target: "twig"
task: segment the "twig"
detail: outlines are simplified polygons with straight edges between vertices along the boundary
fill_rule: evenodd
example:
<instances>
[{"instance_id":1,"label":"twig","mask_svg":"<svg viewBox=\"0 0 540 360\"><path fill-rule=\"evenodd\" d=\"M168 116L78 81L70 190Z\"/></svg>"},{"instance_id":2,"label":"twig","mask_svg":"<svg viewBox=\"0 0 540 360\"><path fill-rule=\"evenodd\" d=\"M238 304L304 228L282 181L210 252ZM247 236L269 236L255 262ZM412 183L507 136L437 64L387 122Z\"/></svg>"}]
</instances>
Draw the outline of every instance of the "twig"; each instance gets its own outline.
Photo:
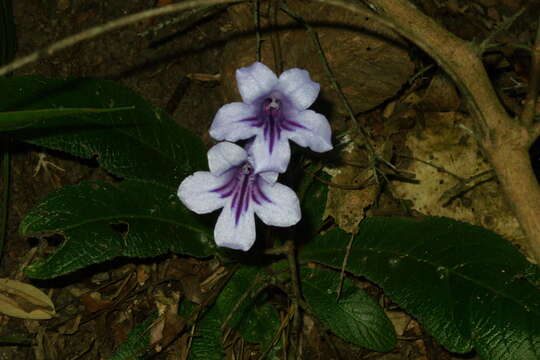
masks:
<instances>
[{"instance_id":1,"label":"twig","mask_svg":"<svg viewBox=\"0 0 540 360\"><path fill-rule=\"evenodd\" d=\"M280 326L269 345L268 345L259 357L258 360L263 360L273 347L274 347L286 326L288 325L291 319L294 315L294 310L292 305L291 305L288 312L287 313L281 323Z\"/></svg>"},{"instance_id":2,"label":"twig","mask_svg":"<svg viewBox=\"0 0 540 360\"><path fill-rule=\"evenodd\" d=\"M336 301L339 301L339 299L341 295L342 290L345 276L345 270L348 263L348 261L354 240L354 238L355 234L351 234L351 236L347 246L345 255L343 261L340 274L340 279L337 291Z\"/></svg>"},{"instance_id":3,"label":"twig","mask_svg":"<svg viewBox=\"0 0 540 360\"><path fill-rule=\"evenodd\" d=\"M281 73L283 70L283 59L281 50L281 46L279 36L277 29L278 25L277 15L280 7L280 0L271 0L270 3L270 22L272 30L270 34L270 38L272 47L272 51L274 58L275 69L277 73Z\"/></svg>"},{"instance_id":4,"label":"twig","mask_svg":"<svg viewBox=\"0 0 540 360\"><path fill-rule=\"evenodd\" d=\"M526 126L530 126L533 124L536 111L536 105L537 101L540 72L540 20L539 18L535 41L531 53L531 69L527 94L524 102L524 106L520 115L520 123Z\"/></svg>"},{"instance_id":5,"label":"twig","mask_svg":"<svg viewBox=\"0 0 540 360\"><path fill-rule=\"evenodd\" d=\"M299 302L302 301L302 297L300 285L299 274L296 259L295 245L294 240L290 239L286 241L287 251L287 258L290 270L291 276L292 290L292 303L294 311L293 320L293 326L292 333L293 341L291 341L292 349L293 353L295 354L295 358L298 358L298 352L300 348L298 346L298 340L300 335L301 319L302 321L299 311Z\"/></svg>"},{"instance_id":6,"label":"twig","mask_svg":"<svg viewBox=\"0 0 540 360\"><path fill-rule=\"evenodd\" d=\"M401 158L408 159L420 162L434 168L438 171L444 173L445 173L455 178L460 181L464 181L465 179L456 174L453 173L440 166L434 164L425 160L420 159L412 156L400 155L396 155Z\"/></svg>"},{"instance_id":7,"label":"twig","mask_svg":"<svg viewBox=\"0 0 540 360\"><path fill-rule=\"evenodd\" d=\"M493 170L488 170L462 180L457 184L443 193L439 199L440 202L445 206L449 204L452 200L460 196L478 186L491 180L495 179L495 175ZM479 180L471 184L469 184L475 180Z\"/></svg>"},{"instance_id":8,"label":"twig","mask_svg":"<svg viewBox=\"0 0 540 360\"><path fill-rule=\"evenodd\" d=\"M345 185L339 184L329 181L326 180L313 173L306 170L306 173L313 177L314 178L318 181L331 187L333 187L344 190L360 190L368 186L368 183L371 179L371 177L369 178L365 181L360 184L356 185L357 184L351 184Z\"/></svg>"},{"instance_id":9,"label":"twig","mask_svg":"<svg viewBox=\"0 0 540 360\"><path fill-rule=\"evenodd\" d=\"M168 26L177 25L173 30L177 33L185 30L204 19L215 15L225 8L225 6L217 6L209 5L187 12L177 17L160 23L138 34L141 38L152 34L154 37L159 31Z\"/></svg>"},{"instance_id":10,"label":"twig","mask_svg":"<svg viewBox=\"0 0 540 360\"><path fill-rule=\"evenodd\" d=\"M246 0L190 0L161 7L152 9L126 16L120 18L109 22L89 29L63 39L29 55L18 59L0 68L0 76L4 75L21 67L37 60L54 54L63 49L74 45L82 41L96 37L117 29L140 21L146 19L177 12L193 8L211 5L242 2Z\"/></svg>"},{"instance_id":11,"label":"twig","mask_svg":"<svg viewBox=\"0 0 540 360\"><path fill-rule=\"evenodd\" d=\"M260 23L260 0L255 0L254 5L254 20L255 24L256 40L256 61L260 62L261 60L261 44Z\"/></svg>"},{"instance_id":12,"label":"twig","mask_svg":"<svg viewBox=\"0 0 540 360\"><path fill-rule=\"evenodd\" d=\"M281 10L291 17L293 19L299 23L304 26L313 43L317 50L319 56L326 72L327 76L340 99L348 114L351 121L354 125L354 130L358 129L358 124L355 116L351 106L340 87L330 66L323 50L317 33L303 18L298 15L294 13L285 5L281 5ZM365 139L367 140L367 135L363 133Z\"/></svg>"},{"instance_id":13,"label":"twig","mask_svg":"<svg viewBox=\"0 0 540 360\"><path fill-rule=\"evenodd\" d=\"M478 50L479 55L482 55L485 51L491 47L491 42L495 36L496 36L501 32L506 30L510 28L513 23L521 16L526 9L526 7L522 7L518 12L507 18L494 29L479 45Z\"/></svg>"}]
</instances>

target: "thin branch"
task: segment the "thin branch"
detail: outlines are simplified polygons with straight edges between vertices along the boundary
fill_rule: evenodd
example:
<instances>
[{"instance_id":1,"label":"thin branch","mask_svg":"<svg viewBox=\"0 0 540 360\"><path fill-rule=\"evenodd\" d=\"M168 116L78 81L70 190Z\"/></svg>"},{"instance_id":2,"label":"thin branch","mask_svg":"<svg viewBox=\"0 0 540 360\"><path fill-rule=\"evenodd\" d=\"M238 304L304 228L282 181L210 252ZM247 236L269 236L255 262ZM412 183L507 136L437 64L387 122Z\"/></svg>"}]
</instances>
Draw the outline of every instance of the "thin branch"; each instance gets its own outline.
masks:
<instances>
[{"instance_id":1,"label":"thin branch","mask_svg":"<svg viewBox=\"0 0 540 360\"><path fill-rule=\"evenodd\" d=\"M317 33L302 17L297 14L293 13L287 6L281 4L281 10L291 17L293 19L299 23L304 26L314 45L317 50L319 56L326 72L328 78L332 86L338 95L346 110L348 114L351 121L354 125L355 131L358 127L358 124L356 118L348 100L341 89L329 64L326 56L323 50Z\"/></svg>"},{"instance_id":2,"label":"thin branch","mask_svg":"<svg viewBox=\"0 0 540 360\"><path fill-rule=\"evenodd\" d=\"M340 279L337 291L336 301L339 301L339 299L341 295L342 290L345 276L345 270L347 266L354 239L355 234L351 234L351 237L349 241L347 246L345 255L342 264L342 266L340 274Z\"/></svg>"},{"instance_id":3,"label":"thin branch","mask_svg":"<svg viewBox=\"0 0 540 360\"><path fill-rule=\"evenodd\" d=\"M526 126L531 126L533 122L536 111L536 105L537 101L540 72L540 20L539 18L535 41L531 53L531 69L527 94L524 102L524 106L520 115L520 123Z\"/></svg>"},{"instance_id":4,"label":"thin branch","mask_svg":"<svg viewBox=\"0 0 540 360\"><path fill-rule=\"evenodd\" d=\"M256 61L260 62L261 60L261 44L260 23L260 0L255 0L254 5L254 20L255 24L256 40Z\"/></svg>"},{"instance_id":5,"label":"thin branch","mask_svg":"<svg viewBox=\"0 0 540 360\"><path fill-rule=\"evenodd\" d=\"M346 184L348 185L333 183L335 182L328 181L324 179L313 173L306 170L306 173L313 177L314 178L318 181L331 187L333 187L344 190L360 190L368 186L368 183L371 179L371 177L369 178L365 181L360 184L356 185L357 184Z\"/></svg>"},{"instance_id":6,"label":"thin branch","mask_svg":"<svg viewBox=\"0 0 540 360\"><path fill-rule=\"evenodd\" d=\"M74 45L85 40L91 39L122 27L147 19L194 8L211 5L242 2L246 0L190 0L144 11L130 15L125 16L109 22L89 29L63 39L29 55L18 59L0 68L0 76L4 75L15 70L40 59L54 54L61 50Z\"/></svg>"},{"instance_id":7,"label":"thin branch","mask_svg":"<svg viewBox=\"0 0 540 360\"><path fill-rule=\"evenodd\" d=\"M500 33L509 29L516 20L523 14L527 7L523 7L517 12L511 16L507 18L494 29L480 44L478 50L479 55L481 55L487 50L492 47L492 40Z\"/></svg>"},{"instance_id":8,"label":"thin branch","mask_svg":"<svg viewBox=\"0 0 540 360\"><path fill-rule=\"evenodd\" d=\"M445 173L455 178L460 181L464 181L465 179L451 172L440 166L434 164L428 161L424 160L412 156L400 155L396 155L401 158L408 159L420 162L434 168L439 172Z\"/></svg>"},{"instance_id":9,"label":"thin branch","mask_svg":"<svg viewBox=\"0 0 540 360\"><path fill-rule=\"evenodd\" d=\"M447 206L452 200L470 191L474 188L482 184L490 181L496 178L493 170L487 170L469 177L460 181L459 183L444 192L439 199L443 206Z\"/></svg>"},{"instance_id":10,"label":"thin branch","mask_svg":"<svg viewBox=\"0 0 540 360\"><path fill-rule=\"evenodd\" d=\"M298 345L298 340L300 336L301 318L299 310L299 302L302 301L302 295L300 285L299 273L296 260L296 256L295 245L294 240L287 240L286 244L287 248L287 258L291 274L292 292L292 303L294 311L292 337L293 335L293 341L291 341L292 349L295 355L296 359L300 348Z\"/></svg>"}]
</instances>

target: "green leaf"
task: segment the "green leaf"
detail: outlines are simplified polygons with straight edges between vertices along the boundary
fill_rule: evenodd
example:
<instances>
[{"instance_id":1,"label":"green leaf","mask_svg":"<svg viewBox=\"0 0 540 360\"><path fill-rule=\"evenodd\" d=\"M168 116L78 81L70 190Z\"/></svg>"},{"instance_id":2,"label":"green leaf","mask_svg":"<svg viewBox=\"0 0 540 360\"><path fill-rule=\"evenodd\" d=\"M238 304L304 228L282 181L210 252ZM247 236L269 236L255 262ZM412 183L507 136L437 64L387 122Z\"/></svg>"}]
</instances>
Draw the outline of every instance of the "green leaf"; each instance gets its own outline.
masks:
<instances>
[{"instance_id":1,"label":"green leaf","mask_svg":"<svg viewBox=\"0 0 540 360\"><path fill-rule=\"evenodd\" d=\"M340 275L334 271L319 269L311 269L303 267L301 271L302 287L305 298L312 312L334 333L346 341L372 350L383 352L392 350L396 344L396 338L394 328L381 307L368 295L349 280L345 279L339 301L337 301L337 288L340 281Z\"/></svg>"},{"instance_id":2,"label":"green leaf","mask_svg":"<svg viewBox=\"0 0 540 360\"><path fill-rule=\"evenodd\" d=\"M311 182L304 195L302 201L302 220L300 224L303 228L302 235L305 239L305 232L311 234L315 234L323 224L323 216L326 205L328 186L316 180ZM324 178L324 175L320 176Z\"/></svg>"},{"instance_id":3,"label":"green leaf","mask_svg":"<svg viewBox=\"0 0 540 360\"><path fill-rule=\"evenodd\" d=\"M28 128L44 128L51 125L58 126L58 122L48 123L47 120L61 117L67 121L68 126L73 119L73 116L78 115L94 114L126 110L132 110L132 107L125 107L121 108L94 109L90 108L65 108L47 109L22 111L0 112L0 131L13 131Z\"/></svg>"},{"instance_id":4,"label":"green leaf","mask_svg":"<svg viewBox=\"0 0 540 360\"><path fill-rule=\"evenodd\" d=\"M156 313L149 317L142 323L134 328L129 332L128 337L118 348L115 352L108 360L136 360L141 358L148 351L150 346L149 331L151 326L158 316L158 314Z\"/></svg>"},{"instance_id":5,"label":"green leaf","mask_svg":"<svg viewBox=\"0 0 540 360\"><path fill-rule=\"evenodd\" d=\"M103 262L119 256L138 257L153 257L170 251L193 256L204 257L214 254L215 248L210 230L203 218L191 212L180 203L176 195L166 187L145 181L128 180L116 185L100 182L84 183L80 185L64 187L51 194L26 216L20 226L20 231L23 236L43 236L53 234L62 234L65 240L55 252L44 260L35 263L26 268L26 273L32 278L51 278L77 270L92 264Z\"/></svg>"},{"instance_id":6,"label":"green leaf","mask_svg":"<svg viewBox=\"0 0 540 360\"><path fill-rule=\"evenodd\" d=\"M530 264L510 243L491 231L447 218L428 217L419 219L396 218L369 218L362 223L351 249L347 270L356 275L364 276L382 287L387 295L418 319L439 342L453 352L468 352L473 346L485 359L535 359L540 357L540 291L526 279L530 272ZM313 261L340 269L350 235L335 229L316 239L301 250L300 256L302 261Z\"/></svg>"},{"instance_id":7,"label":"green leaf","mask_svg":"<svg viewBox=\"0 0 540 360\"><path fill-rule=\"evenodd\" d=\"M218 309L213 305L204 315L200 321L198 321L195 335L192 340L188 360L220 360L224 359L224 351L221 339L222 333L221 329L222 319Z\"/></svg>"},{"instance_id":8,"label":"green leaf","mask_svg":"<svg viewBox=\"0 0 540 360\"><path fill-rule=\"evenodd\" d=\"M224 321L243 296L248 292L228 323L228 326L233 328L238 331L247 342L261 344L265 346L271 341L275 332L279 326L279 318L276 309L266 302L266 296L260 294L257 298L253 297L264 284L266 280L266 275L262 272L261 268L244 266L237 271L219 297L216 304L222 316Z\"/></svg>"},{"instance_id":9,"label":"green leaf","mask_svg":"<svg viewBox=\"0 0 540 360\"><path fill-rule=\"evenodd\" d=\"M36 110L46 108L103 108L134 107L133 110L83 115L66 116L48 119L47 128L33 129L25 129L11 133L21 140L49 148L67 152L76 156L87 159L95 157L103 168L115 175L127 179L142 179L161 183L172 188L177 188L182 179L195 171L206 168L206 150L200 139L185 129L179 126L162 111L154 108L146 101L126 87L110 81L90 79L53 79L31 76L32 77L0 78L0 111Z\"/></svg>"},{"instance_id":10,"label":"green leaf","mask_svg":"<svg viewBox=\"0 0 540 360\"><path fill-rule=\"evenodd\" d=\"M16 33L12 5L12 0L0 0L0 66L4 65L13 60L16 50Z\"/></svg>"},{"instance_id":11,"label":"green leaf","mask_svg":"<svg viewBox=\"0 0 540 360\"><path fill-rule=\"evenodd\" d=\"M221 327L231 313L232 315L226 325L239 332L247 342L258 343L264 347L269 344L279 327L279 320L277 312L266 300L265 296L253 297L264 284L266 278L261 268L248 266L243 266L234 274L218 297L215 304L204 316L199 324L197 334L192 343L192 350L190 354L190 359L223 359L223 346L221 340Z\"/></svg>"}]
</instances>

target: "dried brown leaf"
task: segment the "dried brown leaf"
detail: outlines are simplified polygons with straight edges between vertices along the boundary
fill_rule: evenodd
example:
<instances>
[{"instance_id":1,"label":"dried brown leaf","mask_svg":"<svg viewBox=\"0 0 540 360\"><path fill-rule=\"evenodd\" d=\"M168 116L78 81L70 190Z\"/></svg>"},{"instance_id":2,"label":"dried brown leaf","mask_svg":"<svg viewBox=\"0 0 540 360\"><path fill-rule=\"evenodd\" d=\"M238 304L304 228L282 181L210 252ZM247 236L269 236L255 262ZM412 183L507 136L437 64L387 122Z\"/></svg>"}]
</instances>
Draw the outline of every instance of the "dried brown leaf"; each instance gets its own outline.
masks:
<instances>
[{"instance_id":1,"label":"dried brown leaf","mask_svg":"<svg viewBox=\"0 0 540 360\"><path fill-rule=\"evenodd\" d=\"M32 285L24 283L15 280L4 278L0 278L0 312L12 317L27 319L40 320L49 319L53 317L55 313L54 305L52 301L47 295L37 288Z\"/></svg>"}]
</instances>

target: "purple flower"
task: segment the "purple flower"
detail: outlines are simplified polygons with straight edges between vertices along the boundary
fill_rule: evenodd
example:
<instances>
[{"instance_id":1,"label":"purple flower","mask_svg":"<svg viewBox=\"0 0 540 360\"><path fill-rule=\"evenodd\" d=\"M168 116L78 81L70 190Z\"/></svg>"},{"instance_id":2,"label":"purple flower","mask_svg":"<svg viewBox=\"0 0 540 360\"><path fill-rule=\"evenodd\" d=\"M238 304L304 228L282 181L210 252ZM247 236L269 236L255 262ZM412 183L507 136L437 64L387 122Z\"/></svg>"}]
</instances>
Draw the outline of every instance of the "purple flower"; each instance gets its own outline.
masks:
<instances>
[{"instance_id":1,"label":"purple flower","mask_svg":"<svg viewBox=\"0 0 540 360\"><path fill-rule=\"evenodd\" d=\"M199 214L204 214L223 208L215 227L214 234L216 245L244 251L249 250L255 241L255 214L267 225L284 227L296 224L302 218L298 199L294 191L288 187L276 182L278 174L274 172L268 172L258 173L255 169L255 164L249 153L235 144L223 142L211 148L208 153L208 160L210 172L201 171L197 172L183 180L178 189L178 195L183 204L191 210Z\"/></svg>"},{"instance_id":2,"label":"purple flower","mask_svg":"<svg viewBox=\"0 0 540 360\"><path fill-rule=\"evenodd\" d=\"M268 67L261 63L256 62L250 66L238 69L236 75L239 91L243 102L234 102L221 107L214 118L210 131L210 135L217 140L237 141L254 137L250 151L253 155L256 173L265 170L284 172L288 165L290 158L290 152L289 139L304 147L308 147L312 150L318 152L324 152L332 149L331 138L331 128L325 116L307 109L317 98L320 88L319 84L311 80L308 71L295 68L287 70L278 77Z\"/></svg>"}]
</instances>

